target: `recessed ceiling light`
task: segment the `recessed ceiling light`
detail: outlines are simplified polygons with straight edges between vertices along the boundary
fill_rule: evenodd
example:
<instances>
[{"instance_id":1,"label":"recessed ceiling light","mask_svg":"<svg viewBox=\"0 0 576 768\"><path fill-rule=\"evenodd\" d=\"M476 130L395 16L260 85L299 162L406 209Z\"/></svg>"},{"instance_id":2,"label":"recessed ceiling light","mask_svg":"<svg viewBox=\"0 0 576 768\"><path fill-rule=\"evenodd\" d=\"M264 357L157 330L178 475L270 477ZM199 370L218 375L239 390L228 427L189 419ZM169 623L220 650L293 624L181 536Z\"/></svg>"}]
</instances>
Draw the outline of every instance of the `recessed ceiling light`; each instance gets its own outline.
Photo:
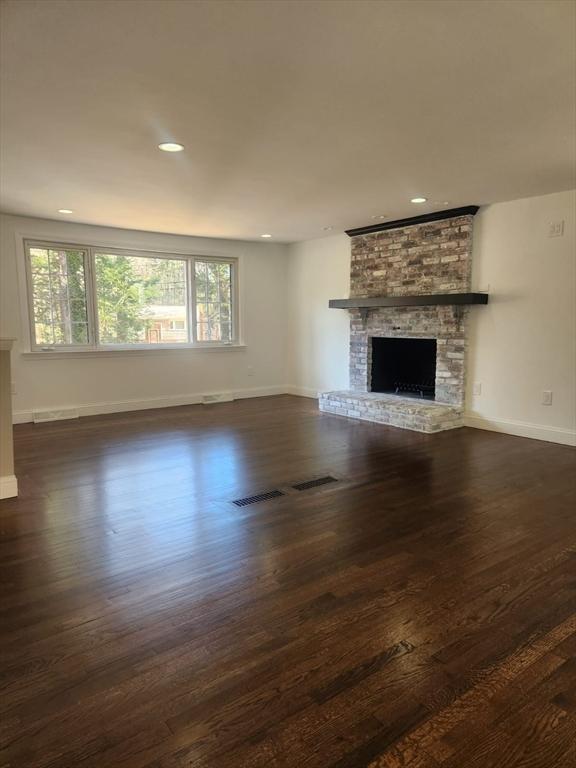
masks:
<instances>
[{"instance_id":1,"label":"recessed ceiling light","mask_svg":"<svg viewBox=\"0 0 576 768\"><path fill-rule=\"evenodd\" d=\"M334 228L331 226L325 226L321 229L323 229L323 231L330 231Z\"/></svg>"},{"instance_id":2,"label":"recessed ceiling light","mask_svg":"<svg viewBox=\"0 0 576 768\"><path fill-rule=\"evenodd\" d=\"M58 209L58 212L61 214L72 214L73 212L73 210L65 208L61 208L63 209Z\"/></svg>"},{"instance_id":3,"label":"recessed ceiling light","mask_svg":"<svg viewBox=\"0 0 576 768\"><path fill-rule=\"evenodd\" d=\"M415 197L411 199L410 202L416 204L422 204L427 202L427 198L423 197Z\"/></svg>"},{"instance_id":4,"label":"recessed ceiling light","mask_svg":"<svg viewBox=\"0 0 576 768\"><path fill-rule=\"evenodd\" d=\"M259 236L262 238L270 238L273 236L270 234L266 233Z\"/></svg>"},{"instance_id":5,"label":"recessed ceiling light","mask_svg":"<svg viewBox=\"0 0 576 768\"><path fill-rule=\"evenodd\" d=\"M375 220L378 219L385 219L386 217L386 215L372 215L371 218Z\"/></svg>"},{"instance_id":6,"label":"recessed ceiling light","mask_svg":"<svg viewBox=\"0 0 576 768\"><path fill-rule=\"evenodd\" d=\"M179 143L169 142L159 143L158 148L161 150L167 152L179 152L183 151L184 147L183 145Z\"/></svg>"}]
</instances>

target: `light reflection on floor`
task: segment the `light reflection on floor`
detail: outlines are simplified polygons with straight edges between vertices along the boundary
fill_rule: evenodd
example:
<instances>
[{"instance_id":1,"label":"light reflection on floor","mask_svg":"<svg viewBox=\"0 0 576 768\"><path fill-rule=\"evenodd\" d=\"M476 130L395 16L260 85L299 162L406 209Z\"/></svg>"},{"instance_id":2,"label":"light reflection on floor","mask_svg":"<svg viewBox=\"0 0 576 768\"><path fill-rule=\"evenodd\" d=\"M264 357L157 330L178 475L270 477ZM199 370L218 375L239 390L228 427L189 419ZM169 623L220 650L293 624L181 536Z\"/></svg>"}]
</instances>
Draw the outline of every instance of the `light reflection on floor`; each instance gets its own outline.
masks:
<instances>
[{"instance_id":1,"label":"light reflection on floor","mask_svg":"<svg viewBox=\"0 0 576 768\"><path fill-rule=\"evenodd\" d=\"M58 528L49 531L46 541L47 566L64 576L84 559L88 568L111 574L128 573L143 560L151 561L171 550L176 558L185 558L188 548L198 552L205 533L214 536L215 525L222 527L222 542L234 541L235 557L246 540L243 516L229 504L213 503L227 496L233 497L236 489L241 488L245 472L243 456L238 436L234 431L219 429L196 435L184 435L177 430L155 433L152 440L143 441L141 436L122 439L121 450L103 451L87 460L70 463L77 485L68 488L57 478L48 478L46 484L48 491L47 514L64 505L77 511L78 543L73 562L70 561L70 548L62 545ZM98 545L80 534L87 517L90 526L98 529ZM196 556L190 568L204 567L209 565Z\"/></svg>"}]
</instances>

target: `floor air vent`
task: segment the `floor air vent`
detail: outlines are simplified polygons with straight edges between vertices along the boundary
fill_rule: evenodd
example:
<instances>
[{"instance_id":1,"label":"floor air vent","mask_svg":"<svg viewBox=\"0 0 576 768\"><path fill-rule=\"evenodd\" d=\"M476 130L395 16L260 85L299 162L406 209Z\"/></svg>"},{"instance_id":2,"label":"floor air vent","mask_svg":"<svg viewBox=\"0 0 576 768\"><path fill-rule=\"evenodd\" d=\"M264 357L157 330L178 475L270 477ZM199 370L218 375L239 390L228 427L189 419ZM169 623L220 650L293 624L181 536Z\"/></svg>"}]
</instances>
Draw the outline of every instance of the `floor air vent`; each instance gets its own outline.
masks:
<instances>
[{"instance_id":1,"label":"floor air vent","mask_svg":"<svg viewBox=\"0 0 576 768\"><path fill-rule=\"evenodd\" d=\"M244 498L235 500L232 503L237 506L241 507L264 501L275 498L281 497L285 495L284 493L278 490L273 490L271 491Z\"/></svg>"},{"instance_id":2,"label":"floor air vent","mask_svg":"<svg viewBox=\"0 0 576 768\"><path fill-rule=\"evenodd\" d=\"M325 476L323 477L293 485L292 488L293 488L299 491L302 491L321 486L330 483L337 482L337 478L330 476Z\"/></svg>"}]
</instances>

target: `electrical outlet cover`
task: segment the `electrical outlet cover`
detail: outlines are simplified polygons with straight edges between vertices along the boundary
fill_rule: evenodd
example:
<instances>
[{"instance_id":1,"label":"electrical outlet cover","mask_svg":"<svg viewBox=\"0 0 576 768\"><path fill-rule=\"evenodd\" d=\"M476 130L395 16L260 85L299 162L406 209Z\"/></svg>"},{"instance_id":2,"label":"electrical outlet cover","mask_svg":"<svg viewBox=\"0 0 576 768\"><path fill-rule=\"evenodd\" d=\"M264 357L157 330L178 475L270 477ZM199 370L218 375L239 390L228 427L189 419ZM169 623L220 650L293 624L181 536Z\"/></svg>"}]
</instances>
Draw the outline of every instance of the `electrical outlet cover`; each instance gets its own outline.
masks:
<instances>
[{"instance_id":1,"label":"electrical outlet cover","mask_svg":"<svg viewBox=\"0 0 576 768\"><path fill-rule=\"evenodd\" d=\"M549 237L559 237L563 236L564 232L564 220L552 222L549 225Z\"/></svg>"}]
</instances>

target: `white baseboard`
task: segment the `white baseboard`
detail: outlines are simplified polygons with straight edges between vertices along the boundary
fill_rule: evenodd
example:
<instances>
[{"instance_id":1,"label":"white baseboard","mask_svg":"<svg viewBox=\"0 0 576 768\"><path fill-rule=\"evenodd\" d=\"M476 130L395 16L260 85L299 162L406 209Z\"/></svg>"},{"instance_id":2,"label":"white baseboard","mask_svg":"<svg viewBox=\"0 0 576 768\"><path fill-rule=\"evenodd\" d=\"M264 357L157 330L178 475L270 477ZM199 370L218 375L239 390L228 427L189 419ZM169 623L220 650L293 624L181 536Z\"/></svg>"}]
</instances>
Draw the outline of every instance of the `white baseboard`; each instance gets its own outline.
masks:
<instances>
[{"instance_id":1,"label":"white baseboard","mask_svg":"<svg viewBox=\"0 0 576 768\"><path fill-rule=\"evenodd\" d=\"M17 412L13 412L12 416L12 420L13 424L21 424L26 423L33 422L34 419L32 411L21 411Z\"/></svg>"},{"instance_id":2,"label":"white baseboard","mask_svg":"<svg viewBox=\"0 0 576 768\"><path fill-rule=\"evenodd\" d=\"M576 431L518 421L486 418L467 413L463 416L465 426L572 446L576 446ZM206 393L134 400L129 400L75 406L65 405L58 408L73 408L80 417L186 405L200 404ZM310 388L289 385L279 386L258 387L219 394L230 395L230 399L244 399L287 394L316 399L318 398L318 391ZM31 423L34 419L34 411L18 411L13 413L13 424ZM12 483L16 490L13 495L17 493L16 477L12 476L0 479L0 493Z\"/></svg>"},{"instance_id":3,"label":"white baseboard","mask_svg":"<svg viewBox=\"0 0 576 768\"><path fill-rule=\"evenodd\" d=\"M318 399L318 391L310 388L293 386L294 385L290 385L285 388L285 392L292 395L311 398L314 399Z\"/></svg>"},{"instance_id":4,"label":"white baseboard","mask_svg":"<svg viewBox=\"0 0 576 768\"><path fill-rule=\"evenodd\" d=\"M18 489L17 478L13 475L0 477L0 499L4 499L16 497L18 494Z\"/></svg>"},{"instance_id":5,"label":"white baseboard","mask_svg":"<svg viewBox=\"0 0 576 768\"><path fill-rule=\"evenodd\" d=\"M129 400L70 406L58 406L58 410L73 409L80 417L169 407L200 404L207 393L194 394L162 397L137 400ZM227 396L228 401L232 400L287 394L287 388L282 386L270 386L268 387L258 387L230 392L219 392L219 396ZM13 413L13 424L31 423L34 419L34 411L18 411ZM55 410L54 406L45 410Z\"/></svg>"},{"instance_id":6,"label":"white baseboard","mask_svg":"<svg viewBox=\"0 0 576 768\"><path fill-rule=\"evenodd\" d=\"M48 421L65 420L74 419L79 417L78 409L72 409L68 408L64 409L41 411L34 411L32 415L34 423L39 423Z\"/></svg>"},{"instance_id":7,"label":"white baseboard","mask_svg":"<svg viewBox=\"0 0 576 768\"><path fill-rule=\"evenodd\" d=\"M524 422L510 420L494 419L477 416L470 414L464 414L464 421L465 426L502 433L572 446L576 446L576 431Z\"/></svg>"},{"instance_id":8,"label":"white baseboard","mask_svg":"<svg viewBox=\"0 0 576 768\"><path fill-rule=\"evenodd\" d=\"M266 387L258 387L249 389L234 391L234 399L244 399L288 394L287 387L285 386L270 386Z\"/></svg>"}]
</instances>

